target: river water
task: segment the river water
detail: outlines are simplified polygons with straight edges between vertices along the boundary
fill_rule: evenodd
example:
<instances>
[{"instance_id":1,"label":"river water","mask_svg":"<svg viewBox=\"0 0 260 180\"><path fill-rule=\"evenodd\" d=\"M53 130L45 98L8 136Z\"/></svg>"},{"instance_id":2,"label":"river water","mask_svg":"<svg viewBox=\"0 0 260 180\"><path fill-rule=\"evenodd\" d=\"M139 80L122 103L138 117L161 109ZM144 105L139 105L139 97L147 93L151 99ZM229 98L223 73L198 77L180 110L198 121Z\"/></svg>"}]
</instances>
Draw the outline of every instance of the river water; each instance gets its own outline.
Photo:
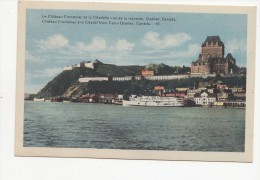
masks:
<instances>
[{"instance_id":1,"label":"river water","mask_svg":"<svg viewBox=\"0 0 260 180\"><path fill-rule=\"evenodd\" d=\"M245 109L220 108L202 107L124 107L119 105L99 104L77 103L58 103L25 101L25 108L24 131L24 147L59 147L82 148L120 149L147 150L165 150L188 151L210 151L233 152L244 152L245 130Z\"/></svg>"}]
</instances>

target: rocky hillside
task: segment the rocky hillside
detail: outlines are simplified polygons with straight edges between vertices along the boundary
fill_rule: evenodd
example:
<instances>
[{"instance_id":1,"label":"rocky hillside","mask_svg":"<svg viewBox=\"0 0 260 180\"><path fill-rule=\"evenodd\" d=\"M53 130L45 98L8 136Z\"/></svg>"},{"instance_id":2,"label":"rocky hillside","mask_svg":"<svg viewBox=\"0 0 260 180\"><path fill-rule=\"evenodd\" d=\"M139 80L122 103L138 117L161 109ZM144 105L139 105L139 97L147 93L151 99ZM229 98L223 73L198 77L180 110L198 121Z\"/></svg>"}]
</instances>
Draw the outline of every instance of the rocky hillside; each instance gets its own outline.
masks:
<instances>
[{"instance_id":1,"label":"rocky hillside","mask_svg":"<svg viewBox=\"0 0 260 180\"><path fill-rule=\"evenodd\" d=\"M80 90L80 86L78 83L78 78L81 77L93 77L114 76L132 76L137 74L143 67L141 66L118 66L110 64L105 64L101 63L94 69L92 69L84 67L75 68L72 70L68 71L64 71L59 74L53 79L42 89L36 95L36 97L43 97L47 98L52 97L65 95L66 96L70 96L73 94L82 92L82 90Z\"/></svg>"}]
</instances>

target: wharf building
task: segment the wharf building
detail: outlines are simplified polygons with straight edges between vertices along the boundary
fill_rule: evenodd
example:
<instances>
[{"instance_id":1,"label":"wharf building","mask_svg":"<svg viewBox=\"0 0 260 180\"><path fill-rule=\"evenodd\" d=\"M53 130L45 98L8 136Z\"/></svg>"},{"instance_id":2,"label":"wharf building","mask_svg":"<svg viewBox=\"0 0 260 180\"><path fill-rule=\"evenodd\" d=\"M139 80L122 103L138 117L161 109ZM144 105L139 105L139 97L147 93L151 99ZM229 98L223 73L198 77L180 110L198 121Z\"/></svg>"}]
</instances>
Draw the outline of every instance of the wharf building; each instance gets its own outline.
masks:
<instances>
[{"instance_id":1,"label":"wharf building","mask_svg":"<svg viewBox=\"0 0 260 180\"><path fill-rule=\"evenodd\" d=\"M213 94L206 92L202 92L204 93L198 93L194 95L194 100L195 104L200 105L206 106L211 105L216 101L216 96Z\"/></svg>"},{"instance_id":2,"label":"wharf building","mask_svg":"<svg viewBox=\"0 0 260 180\"><path fill-rule=\"evenodd\" d=\"M195 62L193 61L191 65L191 74L221 74L225 75L233 73L234 68L236 68L236 61L233 57L231 53L228 53L224 58L225 47L219 36L207 36L206 40L202 43L201 48L201 52Z\"/></svg>"}]
</instances>

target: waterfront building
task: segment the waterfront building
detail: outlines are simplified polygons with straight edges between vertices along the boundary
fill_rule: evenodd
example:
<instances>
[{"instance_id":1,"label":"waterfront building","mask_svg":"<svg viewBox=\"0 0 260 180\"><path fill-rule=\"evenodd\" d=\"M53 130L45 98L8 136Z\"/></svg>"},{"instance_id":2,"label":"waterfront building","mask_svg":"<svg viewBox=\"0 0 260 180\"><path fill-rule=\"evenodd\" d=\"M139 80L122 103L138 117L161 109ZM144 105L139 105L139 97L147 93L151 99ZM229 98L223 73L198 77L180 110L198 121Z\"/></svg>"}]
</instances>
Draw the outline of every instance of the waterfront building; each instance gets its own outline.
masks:
<instances>
[{"instance_id":1,"label":"waterfront building","mask_svg":"<svg viewBox=\"0 0 260 180\"><path fill-rule=\"evenodd\" d=\"M186 91L175 91L175 97L180 97L185 98L187 94L186 95Z\"/></svg>"},{"instance_id":2,"label":"waterfront building","mask_svg":"<svg viewBox=\"0 0 260 180\"><path fill-rule=\"evenodd\" d=\"M99 102L99 97L95 94L91 94L87 93L89 94L84 94L79 97L78 100L80 102L91 103L95 103Z\"/></svg>"},{"instance_id":3,"label":"waterfront building","mask_svg":"<svg viewBox=\"0 0 260 180\"><path fill-rule=\"evenodd\" d=\"M187 98L194 98L194 95L198 93L201 93L201 89L191 89L187 90Z\"/></svg>"},{"instance_id":4,"label":"waterfront building","mask_svg":"<svg viewBox=\"0 0 260 180\"><path fill-rule=\"evenodd\" d=\"M221 100L219 101L215 101L213 104L213 106L225 107L229 107L238 108L236 107L241 108L245 108L246 106L246 102L244 101L225 101Z\"/></svg>"},{"instance_id":5,"label":"waterfront building","mask_svg":"<svg viewBox=\"0 0 260 180\"><path fill-rule=\"evenodd\" d=\"M99 102L104 103L109 103L107 104L114 103L115 96L112 94L103 94L99 95Z\"/></svg>"},{"instance_id":6,"label":"waterfront building","mask_svg":"<svg viewBox=\"0 0 260 180\"><path fill-rule=\"evenodd\" d=\"M225 75L231 73L236 66L236 61L233 57L231 53L228 53L226 57L224 57L224 48L225 50L224 44L221 40L219 36L207 36L206 40L202 43L201 48L201 52L195 62L193 61L191 65L191 74L223 74Z\"/></svg>"},{"instance_id":7,"label":"waterfront building","mask_svg":"<svg viewBox=\"0 0 260 180\"><path fill-rule=\"evenodd\" d=\"M233 93L241 93L245 92L245 89L241 87L233 87L229 88L232 92Z\"/></svg>"},{"instance_id":8,"label":"waterfront building","mask_svg":"<svg viewBox=\"0 0 260 180\"><path fill-rule=\"evenodd\" d=\"M164 92L160 95L163 97L178 97L185 98L186 96L186 91L175 91L171 92Z\"/></svg>"},{"instance_id":9,"label":"waterfront building","mask_svg":"<svg viewBox=\"0 0 260 180\"><path fill-rule=\"evenodd\" d=\"M223 105L225 107L238 107L242 108L246 107L246 102L244 101L227 101L229 102L224 102Z\"/></svg>"},{"instance_id":10,"label":"waterfront building","mask_svg":"<svg viewBox=\"0 0 260 180\"><path fill-rule=\"evenodd\" d=\"M216 101L213 103L213 106L220 106L220 107L224 106L224 102L226 101L218 101L220 100Z\"/></svg>"},{"instance_id":11,"label":"waterfront building","mask_svg":"<svg viewBox=\"0 0 260 180\"><path fill-rule=\"evenodd\" d=\"M246 99L246 92L235 92L237 93L232 93L235 99L244 100Z\"/></svg>"},{"instance_id":12,"label":"waterfront building","mask_svg":"<svg viewBox=\"0 0 260 180\"><path fill-rule=\"evenodd\" d=\"M217 94L217 100L220 101L218 100L222 101L220 100L226 101L227 100L229 96L227 95L229 94L223 91L222 91L218 93Z\"/></svg>"},{"instance_id":13,"label":"waterfront building","mask_svg":"<svg viewBox=\"0 0 260 180\"><path fill-rule=\"evenodd\" d=\"M213 95L214 91L214 88L210 88L206 90L208 91L206 92L212 93Z\"/></svg>"},{"instance_id":14,"label":"waterfront building","mask_svg":"<svg viewBox=\"0 0 260 180\"><path fill-rule=\"evenodd\" d=\"M206 92L201 92L203 93L198 93L194 95L194 101L196 105L200 105L205 106L213 105L213 104L216 100L216 96L213 94Z\"/></svg>"}]
</instances>

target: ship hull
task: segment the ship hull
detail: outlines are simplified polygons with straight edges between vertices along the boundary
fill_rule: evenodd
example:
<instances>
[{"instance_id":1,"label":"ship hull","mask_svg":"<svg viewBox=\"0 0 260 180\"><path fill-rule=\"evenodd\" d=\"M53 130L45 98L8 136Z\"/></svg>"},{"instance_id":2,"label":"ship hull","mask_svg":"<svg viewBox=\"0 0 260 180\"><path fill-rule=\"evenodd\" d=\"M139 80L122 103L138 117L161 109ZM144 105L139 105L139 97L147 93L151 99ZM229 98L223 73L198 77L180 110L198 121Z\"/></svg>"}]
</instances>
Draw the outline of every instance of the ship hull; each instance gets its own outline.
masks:
<instances>
[{"instance_id":1,"label":"ship hull","mask_svg":"<svg viewBox=\"0 0 260 180\"><path fill-rule=\"evenodd\" d=\"M46 100L43 98L34 98L33 101L40 102L42 102Z\"/></svg>"},{"instance_id":2,"label":"ship hull","mask_svg":"<svg viewBox=\"0 0 260 180\"><path fill-rule=\"evenodd\" d=\"M152 97L148 97L142 98L144 97L138 97L140 98L135 98L128 100L123 100L123 106L141 106L158 107L180 107L184 106L183 101L182 99L176 98L170 98Z\"/></svg>"}]
</instances>

